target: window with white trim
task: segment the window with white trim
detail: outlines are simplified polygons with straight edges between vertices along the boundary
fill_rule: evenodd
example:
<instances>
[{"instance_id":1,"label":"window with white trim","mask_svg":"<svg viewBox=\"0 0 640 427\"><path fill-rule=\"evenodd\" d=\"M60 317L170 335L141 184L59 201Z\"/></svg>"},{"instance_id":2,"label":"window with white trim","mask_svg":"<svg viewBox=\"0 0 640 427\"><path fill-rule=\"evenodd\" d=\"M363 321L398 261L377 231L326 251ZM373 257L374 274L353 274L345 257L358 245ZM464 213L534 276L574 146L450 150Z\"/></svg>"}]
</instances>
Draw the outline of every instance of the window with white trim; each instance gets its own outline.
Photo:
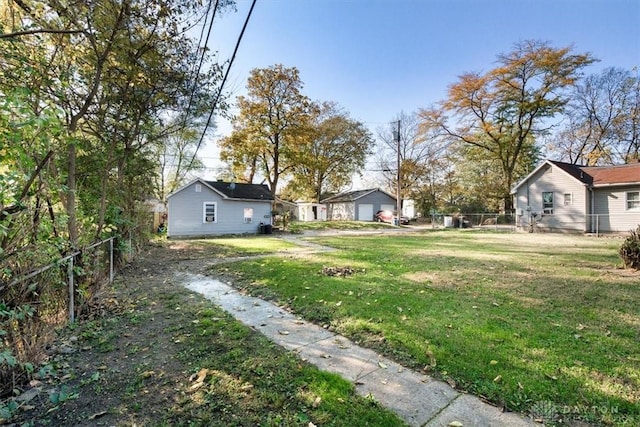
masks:
<instances>
[{"instance_id":1,"label":"window with white trim","mask_svg":"<svg viewBox=\"0 0 640 427\"><path fill-rule=\"evenodd\" d=\"M203 223L217 223L217 206L216 202L203 202Z\"/></svg>"},{"instance_id":2,"label":"window with white trim","mask_svg":"<svg viewBox=\"0 0 640 427\"><path fill-rule=\"evenodd\" d=\"M554 202L554 193L552 192L543 192L542 194L543 208L543 213L546 214L553 214Z\"/></svg>"},{"instance_id":3,"label":"window with white trim","mask_svg":"<svg viewBox=\"0 0 640 427\"><path fill-rule=\"evenodd\" d=\"M564 193L564 206L571 206L573 202L573 200L572 193Z\"/></svg>"},{"instance_id":4,"label":"window with white trim","mask_svg":"<svg viewBox=\"0 0 640 427\"><path fill-rule=\"evenodd\" d=\"M202 185L200 183L196 183L195 186L195 192L201 192L202 190Z\"/></svg>"},{"instance_id":5,"label":"window with white trim","mask_svg":"<svg viewBox=\"0 0 640 427\"><path fill-rule=\"evenodd\" d=\"M253 215L254 211L253 208L244 208L244 222L245 224L249 224L253 222Z\"/></svg>"},{"instance_id":6,"label":"window with white trim","mask_svg":"<svg viewBox=\"0 0 640 427\"><path fill-rule=\"evenodd\" d=\"M626 209L629 210L633 210L640 209L640 191L633 191L631 192L626 192Z\"/></svg>"}]
</instances>

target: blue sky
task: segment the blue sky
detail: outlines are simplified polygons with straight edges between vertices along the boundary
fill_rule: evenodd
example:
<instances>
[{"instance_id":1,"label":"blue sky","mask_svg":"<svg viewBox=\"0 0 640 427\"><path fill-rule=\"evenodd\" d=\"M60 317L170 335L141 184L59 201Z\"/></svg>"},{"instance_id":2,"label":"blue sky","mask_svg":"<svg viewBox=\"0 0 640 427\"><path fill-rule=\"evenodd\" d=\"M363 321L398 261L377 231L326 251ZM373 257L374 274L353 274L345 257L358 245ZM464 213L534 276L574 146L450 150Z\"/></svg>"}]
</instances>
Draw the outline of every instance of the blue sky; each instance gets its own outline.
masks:
<instances>
[{"instance_id":1,"label":"blue sky","mask_svg":"<svg viewBox=\"0 0 640 427\"><path fill-rule=\"evenodd\" d=\"M586 69L586 73L594 73L604 68L614 66L629 69L640 66L640 0L258 0L229 76L225 89L232 92L232 100L243 93L251 69L268 67L277 64L298 68L304 85L303 93L315 101L336 101L354 118L364 123L373 131L391 121L400 111L411 112L445 98L448 85L454 83L460 74L470 71L487 71L495 66L497 54L509 52L517 41L531 39L548 41L555 47L573 46L576 53L589 52L601 61ZM237 0L237 12L229 12L216 18L209 47L218 51L220 60L229 59L250 5L251 0ZM209 167L220 165L216 158L216 138L230 133L229 123L218 119L217 137L206 140L208 146L200 152ZM211 168L206 175L216 175Z\"/></svg>"}]
</instances>

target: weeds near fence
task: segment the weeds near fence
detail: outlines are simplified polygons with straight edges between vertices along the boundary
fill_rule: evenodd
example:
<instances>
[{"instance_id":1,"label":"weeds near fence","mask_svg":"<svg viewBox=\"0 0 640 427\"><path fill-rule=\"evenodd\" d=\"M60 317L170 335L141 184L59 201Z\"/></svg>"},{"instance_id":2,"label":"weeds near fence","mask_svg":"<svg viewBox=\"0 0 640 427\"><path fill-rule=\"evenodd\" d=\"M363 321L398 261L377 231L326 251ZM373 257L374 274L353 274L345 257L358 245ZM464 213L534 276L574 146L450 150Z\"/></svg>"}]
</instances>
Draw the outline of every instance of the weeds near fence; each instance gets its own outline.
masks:
<instances>
[{"instance_id":1,"label":"weeds near fence","mask_svg":"<svg viewBox=\"0 0 640 427\"><path fill-rule=\"evenodd\" d=\"M631 230L628 236L619 250L619 254L623 261L626 268L632 268L640 271L640 225L635 230Z\"/></svg>"},{"instance_id":2,"label":"weeds near fence","mask_svg":"<svg viewBox=\"0 0 640 427\"><path fill-rule=\"evenodd\" d=\"M101 285L113 276L113 239L107 239L64 257L35 269L32 267L39 261L47 259L44 254L32 251L23 251L11 257L5 257L0 274L0 400L8 397L20 390L20 386L26 382L34 372L35 367L45 359L44 349L52 337L55 329L84 311L94 295L99 291Z\"/></svg>"}]
</instances>

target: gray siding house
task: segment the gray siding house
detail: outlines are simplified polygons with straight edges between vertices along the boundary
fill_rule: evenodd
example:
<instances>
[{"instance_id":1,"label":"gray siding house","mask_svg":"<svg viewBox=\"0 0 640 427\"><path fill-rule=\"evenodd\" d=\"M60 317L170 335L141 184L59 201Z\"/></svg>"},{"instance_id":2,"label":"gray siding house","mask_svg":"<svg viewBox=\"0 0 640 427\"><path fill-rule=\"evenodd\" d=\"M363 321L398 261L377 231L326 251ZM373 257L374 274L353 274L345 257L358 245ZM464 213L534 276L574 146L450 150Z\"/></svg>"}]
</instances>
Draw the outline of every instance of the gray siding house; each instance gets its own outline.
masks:
<instances>
[{"instance_id":1,"label":"gray siding house","mask_svg":"<svg viewBox=\"0 0 640 427\"><path fill-rule=\"evenodd\" d=\"M626 232L637 227L640 223L640 162L617 166L590 167L546 160L512 189L518 225L523 228L529 228L530 223L535 222L538 228L561 231L588 232L596 233L603 232Z\"/></svg>"},{"instance_id":2,"label":"gray siding house","mask_svg":"<svg viewBox=\"0 0 640 427\"><path fill-rule=\"evenodd\" d=\"M328 220L346 220L373 221L374 214L380 210L395 210L396 206L396 198L380 189L367 189L342 193L319 201L326 206L327 210L326 216Z\"/></svg>"},{"instance_id":3,"label":"gray siding house","mask_svg":"<svg viewBox=\"0 0 640 427\"><path fill-rule=\"evenodd\" d=\"M273 197L266 185L234 183L196 179L168 196L168 214L167 237L190 237L232 234L254 234L258 232L260 223L271 224L271 213Z\"/></svg>"}]
</instances>

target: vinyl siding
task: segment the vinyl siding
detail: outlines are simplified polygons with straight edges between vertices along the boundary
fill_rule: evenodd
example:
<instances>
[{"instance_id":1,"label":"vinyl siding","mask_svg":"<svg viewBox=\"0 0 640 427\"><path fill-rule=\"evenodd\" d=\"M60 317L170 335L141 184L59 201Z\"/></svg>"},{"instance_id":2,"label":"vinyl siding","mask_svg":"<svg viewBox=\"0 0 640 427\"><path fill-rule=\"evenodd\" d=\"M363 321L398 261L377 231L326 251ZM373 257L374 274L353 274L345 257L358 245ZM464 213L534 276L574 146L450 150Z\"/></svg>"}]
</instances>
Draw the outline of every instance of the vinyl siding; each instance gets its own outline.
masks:
<instances>
[{"instance_id":1,"label":"vinyl siding","mask_svg":"<svg viewBox=\"0 0 640 427\"><path fill-rule=\"evenodd\" d=\"M372 213L374 214L378 211L384 209L382 208L389 205L393 205L395 210L396 202L394 198L390 197L385 193L377 191L364 196L356 201L356 205L358 206L362 204L367 205L373 205ZM357 218L358 220L363 221L373 221L373 214L371 217L363 218Z\"/></svg>"},{"instance_id":2,"label":"vinyl siding","mask_svg":"<svg viewBox=\"0 0 640 427\"><path fill-rule=\"evenodd\" d=\"M632 191L640 191L640 186L628 186L623 187L595 188L594 193L595 207L594 214L598 217L593 219L599 232L625 232L637 228L640 223L640 209L627 210L626 193Z\"/></svg>"},{"instance_id":3,"label":"vinyl siding","mask_svg":"<svg viewBox=\"0 0 640 427\"><path fill-rule=\"evenodd\" d=\"M518 225L522 227L528 227L530 222L529 212L538 214L536 218L538 226L552 230L587 231L586 215L589 211L587 188L573 177L556 167L549 165L542 168L535 174L530 177L528 181L519 187L515 197L516 212L518 217ZM543 192L552 192L554 201L553 214L547 214L541 215L543 211L543 203L542 196ZM564 194L571 194L572 203L568 206L564 205Z\"/></svg>"},{"instance_id":4,"label":"vinyl siding","mask_svg":"<svg viewBox=\"0 0 640 427\"><path fill-rule=\"evenodd\" d=\"M395 199L380 191L374 191L352 202L327 203L328 220L349 220L372 221L374 217L366 218L359 218L358 215L360 205L373 205L373 215L379 210L383 210L383 206L387 206L391 204L395 207Z\"/></svg>"},{"instance_id":5,"label":"vinyl siding","mask_svg":"<svg viewBox=\"0 0 640 427\"><path fill-rule=\"evenodd\" d=\"M193 184L172 195L168 201L168 223L167 236L172 237L205 236L210 235L257 233L260 222L271 224L271 201L258 201L226 200L217 193L204 185L201 186L201 192L196 192L195 188L198 183ZM204 223L203 218L203 208L205 202L216 202L216 223ZM244 222L244 208L253 208L253 220L250 224Z\"/></svg>"},{"instance_id":6,"label":"vinyl siding","mask_svg":"<svg viewBox=\"0 0 640 427\"><path fill-rule=\"evenodd\" d=\"M328 219L333 220L353 220L355 217L354 207L354 203L350 202L343 202L339 203L332 203L328 204L327 209L328 215Z\"/></svg>"}]
</instances>

